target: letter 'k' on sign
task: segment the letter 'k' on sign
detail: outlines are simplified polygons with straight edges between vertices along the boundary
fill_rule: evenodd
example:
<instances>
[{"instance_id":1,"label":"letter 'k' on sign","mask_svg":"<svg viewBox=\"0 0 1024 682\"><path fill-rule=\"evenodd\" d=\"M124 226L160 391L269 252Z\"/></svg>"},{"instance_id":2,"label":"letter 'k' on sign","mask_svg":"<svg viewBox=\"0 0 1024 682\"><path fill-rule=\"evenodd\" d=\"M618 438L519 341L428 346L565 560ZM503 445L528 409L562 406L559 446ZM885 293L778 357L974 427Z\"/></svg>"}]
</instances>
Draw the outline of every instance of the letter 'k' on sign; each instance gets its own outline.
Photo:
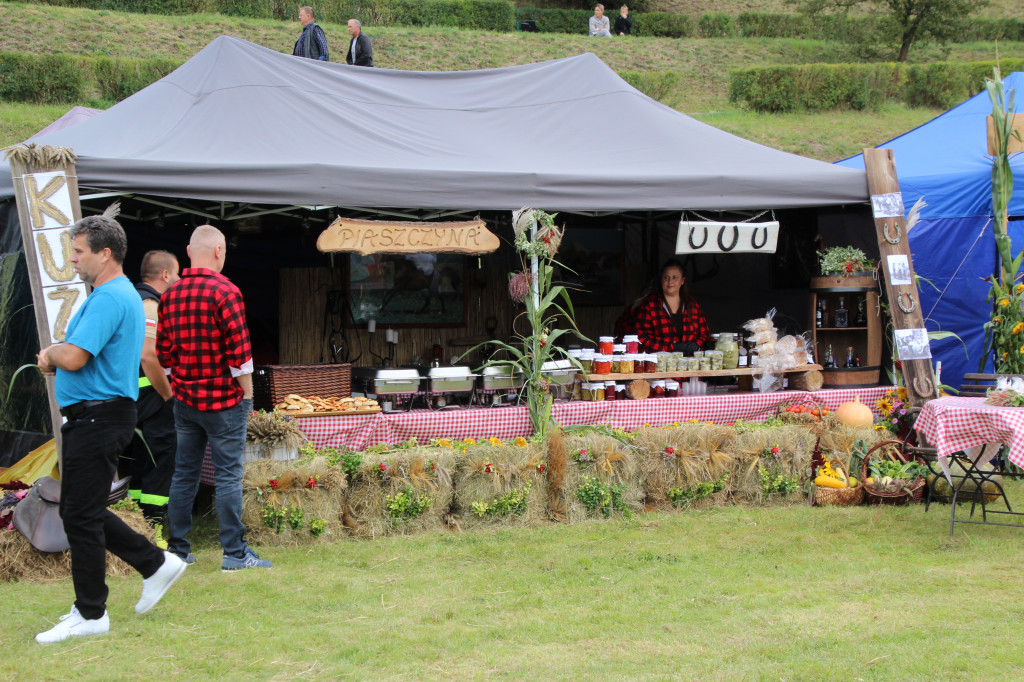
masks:
<instances>
[{"instance_id":1,"label":"letter 'k' on sign","mask_svg":"<svg viewBox=\"0 0 1024 682\"><path fill-rule=\"evenodd\" d=\"M63 188L66 183L66 178L62 175L53 175L41 190L38 188L35 177L31 175L25 175L25 191L28 201L32 224L32 229L40 229L45 227L45 215L56 221L61 226L68 226L71 222L71 218L49 200Z\"/></svg>"}]
</instances>

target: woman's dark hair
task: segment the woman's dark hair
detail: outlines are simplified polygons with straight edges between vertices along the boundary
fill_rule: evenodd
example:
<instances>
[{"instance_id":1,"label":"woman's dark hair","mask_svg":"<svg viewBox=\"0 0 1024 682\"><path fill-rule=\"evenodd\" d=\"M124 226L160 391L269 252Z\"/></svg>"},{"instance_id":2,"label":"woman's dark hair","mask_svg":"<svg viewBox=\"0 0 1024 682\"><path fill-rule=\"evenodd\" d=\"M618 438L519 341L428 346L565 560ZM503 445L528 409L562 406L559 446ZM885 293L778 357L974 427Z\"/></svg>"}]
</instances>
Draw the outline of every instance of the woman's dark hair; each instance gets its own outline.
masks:
<instances>
[{"instance_id":1,"label":"woman's dark hair","mask_svg":"<svg viewBox=\"0 0 1024 682\"><path fill-rule=\"evenodd\" d=\"M678 268L685 278L685 270L682 261L675 257L671 257L662 264L654 278L651 280L641 296L632 303L631 308L635 310L641 306L646 300L652 296L661 294L661 279L664 273L668 268L673 267ZM687 304L691 304L693 300L689 292L685 282L680 293L681 298Z\"/></svg>"}]
</instances>

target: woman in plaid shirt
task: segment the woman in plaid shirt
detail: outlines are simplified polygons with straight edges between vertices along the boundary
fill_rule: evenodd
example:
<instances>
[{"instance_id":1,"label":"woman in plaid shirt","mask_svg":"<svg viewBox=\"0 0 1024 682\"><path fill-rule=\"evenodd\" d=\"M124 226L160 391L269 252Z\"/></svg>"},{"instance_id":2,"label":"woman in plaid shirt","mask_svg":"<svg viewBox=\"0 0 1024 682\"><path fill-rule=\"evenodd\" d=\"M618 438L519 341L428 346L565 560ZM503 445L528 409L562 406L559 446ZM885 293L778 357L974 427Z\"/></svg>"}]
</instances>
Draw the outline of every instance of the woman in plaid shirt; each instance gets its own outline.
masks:
<instances>
[{"instance_id":1,"label":"woman in plaid shirt","mask_svg":"<svg viewBox=\"0 0 1024 682\"><path fill-rule=\"evenodd\" d=\"M648 296L634 312L633 325L641 343L649 352L682 352L690 354L704 347L709 337L709 327L698 303L691 297L686 289L682 263L674 258L665 262L661 269L661 291Z\"/></svg>"}]
</instances>

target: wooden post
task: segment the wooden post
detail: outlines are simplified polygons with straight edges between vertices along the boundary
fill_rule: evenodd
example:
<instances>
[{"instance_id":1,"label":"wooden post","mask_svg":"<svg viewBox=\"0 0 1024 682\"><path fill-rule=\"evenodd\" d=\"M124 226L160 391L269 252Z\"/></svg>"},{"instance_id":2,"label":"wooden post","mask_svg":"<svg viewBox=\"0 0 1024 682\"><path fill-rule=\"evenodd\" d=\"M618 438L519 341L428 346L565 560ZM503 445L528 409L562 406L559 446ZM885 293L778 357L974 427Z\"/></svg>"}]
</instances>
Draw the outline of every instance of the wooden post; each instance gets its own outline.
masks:
<instances>
[{"instance_id":1,"label":"wooden post","mask_svg":"<svg viewBox=\"0 0 1024 682\"><path fill-rule=\"evenodd\" d=\"M10 165L26 258L40 348L64 340L68 322L83 302L88 292L86 286L77 276L70 261L71 245L69 230L81 216L76 170L72 151L67 148L23 146L8 148L4 153ZM46 383L51 419L59 460L62 461L60 428L63 422L55 397L53 377L46 377Z\"/></svg>"},{"instance_id":2,"label":"wooden post","mask_svg":"<svg viewBox=\"0 0 1024 682\"><path fill-rule=\"evenodd\" d=\"M911 406L919 407L938 395L927 338L910 251L903 206L892 149L863 149L865 166L880 254L880 265L890 303L890 312L896 336L897 355L900 359Z\"/></svg>"}]
</instances>

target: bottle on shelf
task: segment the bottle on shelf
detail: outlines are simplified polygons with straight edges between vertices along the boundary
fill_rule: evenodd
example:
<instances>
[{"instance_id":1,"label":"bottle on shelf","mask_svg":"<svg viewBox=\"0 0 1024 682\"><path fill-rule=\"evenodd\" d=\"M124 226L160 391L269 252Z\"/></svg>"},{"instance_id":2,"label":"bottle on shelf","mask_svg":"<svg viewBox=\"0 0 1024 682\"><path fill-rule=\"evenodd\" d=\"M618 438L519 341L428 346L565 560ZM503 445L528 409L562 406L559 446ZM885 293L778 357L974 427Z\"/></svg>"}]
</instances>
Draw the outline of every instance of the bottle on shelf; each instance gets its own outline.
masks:
<instances>
[{"instance_id":1,"label":"bottle on shelf","mask_svg":"<svg viewBox=\"0 0 1024 682\"><path fill-rule=\"evenodd\" d=\"M825 368L834 368L838 366L834 358L832 347L831 343L828 348L823 366Z\"/></svg>"},{"instance_id":2,"label":"bottle on shelf","mask_svg":"<svg viewBox=\"0 0 1024 682\"><path fill-rule=\"evenodd\" d=\"M849 346L847 350L846 359L844 365L845 368L851 368L855 366L853 351L853 347Z\"/></svg>"},{"instance_id":3,"label":"bottle on shelf","mask_svg":"<svg viewBox=\"0 0 1024 682\"><path fill-rule=\"evenodd\" d=\"M816 311L816 318L815 322L817 328L821 328L823 325L823 301L819 299Z\"/></svg>"},{"instance_id":4,"label":"bottle on shelf","mask_svg":"<svg viewBox=\"0 0 1024 682\"><path fill-rule=\"evenodd\" d=\"M856 357L854 361L854 367L860 367L862 366L860 357Z\"/></svg>"},{"instance_id":5,"label":"bottle on shelf","mask_svg":"<svg viewBox=\"0 0 1024 682\"><path fill-rule=\"evenodd\" d=\"M857 307L857 313L855 319L855 326L860 327L867 327L866 302L866 297L862 297L858 300Z\"/></svg>"},{"instance_id":6,"label":"bottle on shelf","mask_svg":"<svg viewBox=\"0 0 1024 682\"><path fill-rule=\"evenodd\" d=\"M833 315L833 326L837 328L845 328L849 326L849 311L846 309L843 296L839 296L839 304Z\"/></svg>"},{"instance_id":7,"label":"bottle on shelf","mask_svg":"<svg viewBox=\"0 0 1024 682\"><path fill-rule=\"evenodd\" d=\"M818 302L821 318L821 327L828 327L827 302L825 298L819 298Z\"/></svg>"}]
</instances>

